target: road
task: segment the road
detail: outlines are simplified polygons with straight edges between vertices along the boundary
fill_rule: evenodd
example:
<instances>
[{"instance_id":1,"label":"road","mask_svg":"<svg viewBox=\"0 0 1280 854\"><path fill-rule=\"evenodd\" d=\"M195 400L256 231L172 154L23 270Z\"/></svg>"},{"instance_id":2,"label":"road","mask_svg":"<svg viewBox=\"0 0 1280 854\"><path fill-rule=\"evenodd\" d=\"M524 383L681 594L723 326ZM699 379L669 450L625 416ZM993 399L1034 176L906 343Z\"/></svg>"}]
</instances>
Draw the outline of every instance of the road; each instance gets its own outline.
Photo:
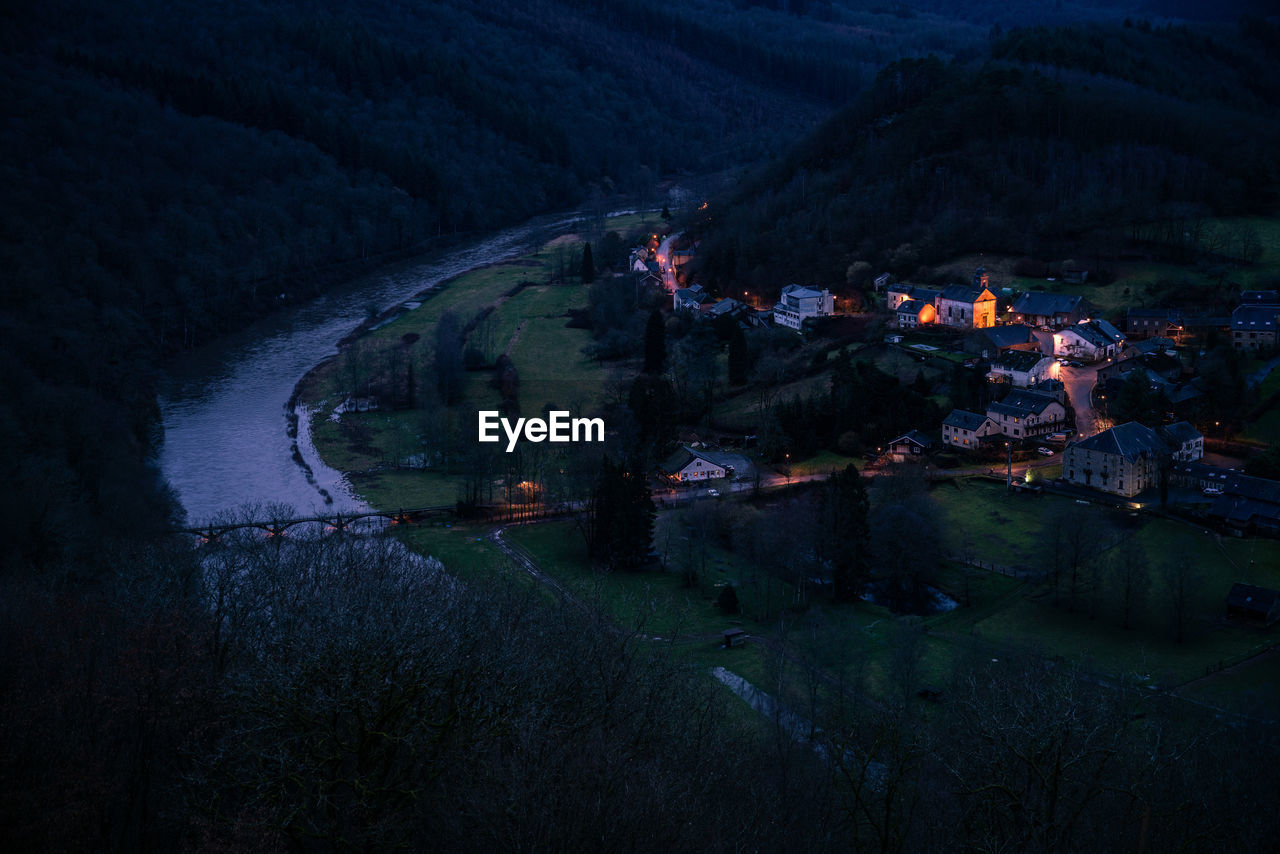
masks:
<instances>
[{"instance_id":1,"label":"road","mask_svg":"<svg viewBox=\"0 0 1280 854\"><path fill-rule=\"evenodd\" d=\"M671 244L680 237L682 233L678 232L666 236L657 249L657 261L662 272L664 287L668 293L674 293L677 287L674 265L671 260L672 249Z\"/></svg>"},{"instance_id":2,"label":"road","mask_svg":"<svg viewBox=\"0 0 1280 854\"><path fill-rule=\"evenodd\" d=\"M1111 427L1111 422L1094 409L1092 398L1092 393L1098 368L1108 363L1104 362L1097 365L1085 365L1079 368L1072 368L1065 365L1059 365L1059 377L1065 385L1067 394L1075 413L1077 433L1086 438Z\"/></svg>"}]
</instances>

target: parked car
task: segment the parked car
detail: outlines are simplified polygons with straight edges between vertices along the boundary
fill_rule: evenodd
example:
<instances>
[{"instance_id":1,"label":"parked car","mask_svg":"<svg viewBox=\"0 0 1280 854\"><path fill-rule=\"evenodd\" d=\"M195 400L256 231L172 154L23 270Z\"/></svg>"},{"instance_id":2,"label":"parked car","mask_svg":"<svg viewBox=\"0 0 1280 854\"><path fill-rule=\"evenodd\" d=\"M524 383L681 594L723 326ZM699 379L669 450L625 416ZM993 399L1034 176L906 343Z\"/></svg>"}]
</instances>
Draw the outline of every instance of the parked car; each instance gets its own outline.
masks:
<instances>
[{"instance_id":1,"label":"parked car","mask_svg":"<svg viewBox=\"0 0 1280 854\"><path fill-rule=\"evenodd\" d=\"M1051 449L1047 447L1041 446L1037 448L1037 453L1041 455L1046 457L1053 456L1055 452Z\"/></svg>"},{"instance_id":2,"label":"parked car","mask_svg":"<svg viewBox=\"0 0 1280 854\"><path fill-rule=\"evenodd\" d=\"M719 490L712 488L707 490L707 496L715 498L720 496Z\"/></svg>"},{"instance_id":3,"label":"parked car","mask_svg":"<svg viewBox=\"0 0 1280 854\"><path fill-rule=\"evenodd\" d=\"M1223 490L1218 487L1205 487L1202 491L1204 495L1211 496L1218 496L1223 494Z\"/></svg>"}]
</instances>

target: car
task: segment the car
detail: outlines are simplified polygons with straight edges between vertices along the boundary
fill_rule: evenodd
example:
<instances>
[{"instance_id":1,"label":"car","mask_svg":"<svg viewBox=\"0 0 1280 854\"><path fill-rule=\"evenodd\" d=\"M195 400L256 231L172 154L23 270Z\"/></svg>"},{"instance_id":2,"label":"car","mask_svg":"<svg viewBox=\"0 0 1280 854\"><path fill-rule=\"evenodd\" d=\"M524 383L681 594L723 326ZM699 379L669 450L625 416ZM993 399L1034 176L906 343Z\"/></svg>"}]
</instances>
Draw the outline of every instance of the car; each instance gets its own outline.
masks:
<instances>
[{"instance_id":1,"label":"car","mask_svg":"<svg viewBox=\"0 0 1280 854\"><path fill-rule=\"evenodd\" d=\"M707 490L707 495L714 498L720 496L720 492L716 489L712 488Z\"/></svg>"},{"instance_id":2,"label":"car","mask_svg":"<svg viewBox=\"0 0 1280 854\"><path fill-rule=\"evenodd\" d=\"M1223 494L1223 490L1220 488L1211 486L1203 488L1202 493L1208 496L1219 496Z\"/></svg>"},{"instance_id":3,"label":"car","mask_svg":"<svg viewBox=\"0 0 1280 854\"><path fill-rule=\"evenodd\" d=\"M1055 452L1051 449L1047 447L1041 446L1037 448L1037 453L1041 455L1046 457L1053 456Z\"/></svg>"},{"instance_id":4,"label":"car","mask_svg":"<svg viewBox=\"0 0 1280 854\"><path fill-rule=\"evenodd\" d=\"M1082 368L1084 364L1076 360L1072 360L1067 363L1069 367L1076 368Z\"/></svg>"}]
</instances>

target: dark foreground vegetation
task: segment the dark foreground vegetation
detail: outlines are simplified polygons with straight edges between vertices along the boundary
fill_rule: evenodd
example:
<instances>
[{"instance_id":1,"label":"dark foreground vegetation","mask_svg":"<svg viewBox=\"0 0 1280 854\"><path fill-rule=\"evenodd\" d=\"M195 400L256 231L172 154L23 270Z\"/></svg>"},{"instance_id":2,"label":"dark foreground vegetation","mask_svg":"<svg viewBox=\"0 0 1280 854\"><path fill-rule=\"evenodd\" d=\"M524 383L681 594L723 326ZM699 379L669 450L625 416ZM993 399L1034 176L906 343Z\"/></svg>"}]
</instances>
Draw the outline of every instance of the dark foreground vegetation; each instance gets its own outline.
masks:
<instances>
[{"instance_id":1,"label":"dark foreground vegetation","mask_svg":"<svg viewBox=\"0 0 1280 854\"><path fill-rule=\"evenodd\" d=\"M99 591L28 598L21 613L6 598L3 757L3 824L9 845L35 849L384 850L400 846L460 851L532 848L591 850L952 850L1002 844L1021 850L1265 850L1274 827L1275 778L1258 760L1277 751L1275 729L1170 709L1146 692L1017 655L994 658L982 647L957 662L938 706L914 698L920 633L906 623L895 638L887 701L858 700L864 675L853 668L839 694L831 693L814 733L765 726L672 648L566 605L552 606L524 585L459 584L436 564L381 538L267 539L255 535L213 546L198 567L187 554L150 549L112 555Z\"/></svg>"}]
</instances>

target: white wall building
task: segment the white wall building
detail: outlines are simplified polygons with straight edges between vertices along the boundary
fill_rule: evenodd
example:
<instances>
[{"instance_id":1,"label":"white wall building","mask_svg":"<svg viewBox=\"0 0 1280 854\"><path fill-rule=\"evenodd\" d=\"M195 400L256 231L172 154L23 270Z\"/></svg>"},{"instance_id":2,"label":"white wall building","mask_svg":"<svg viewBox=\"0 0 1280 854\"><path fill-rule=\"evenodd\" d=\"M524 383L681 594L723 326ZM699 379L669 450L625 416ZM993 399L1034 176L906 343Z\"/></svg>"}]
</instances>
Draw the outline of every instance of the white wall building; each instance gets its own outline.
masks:
<instances>
[{"instance_id":1,"label":"white wall building","mask_svg":"<svg viewBox=\"0 0 1280 854\"><path fill-rule=\"evenodd\" d=\"M775 324L793 329L799 330L804 320L813 317L829 316L834 314L834 297L827 289L819 290L793 284L783 289L779 303L775 304L773 312Z\"/></svg>"}]
</instances>

